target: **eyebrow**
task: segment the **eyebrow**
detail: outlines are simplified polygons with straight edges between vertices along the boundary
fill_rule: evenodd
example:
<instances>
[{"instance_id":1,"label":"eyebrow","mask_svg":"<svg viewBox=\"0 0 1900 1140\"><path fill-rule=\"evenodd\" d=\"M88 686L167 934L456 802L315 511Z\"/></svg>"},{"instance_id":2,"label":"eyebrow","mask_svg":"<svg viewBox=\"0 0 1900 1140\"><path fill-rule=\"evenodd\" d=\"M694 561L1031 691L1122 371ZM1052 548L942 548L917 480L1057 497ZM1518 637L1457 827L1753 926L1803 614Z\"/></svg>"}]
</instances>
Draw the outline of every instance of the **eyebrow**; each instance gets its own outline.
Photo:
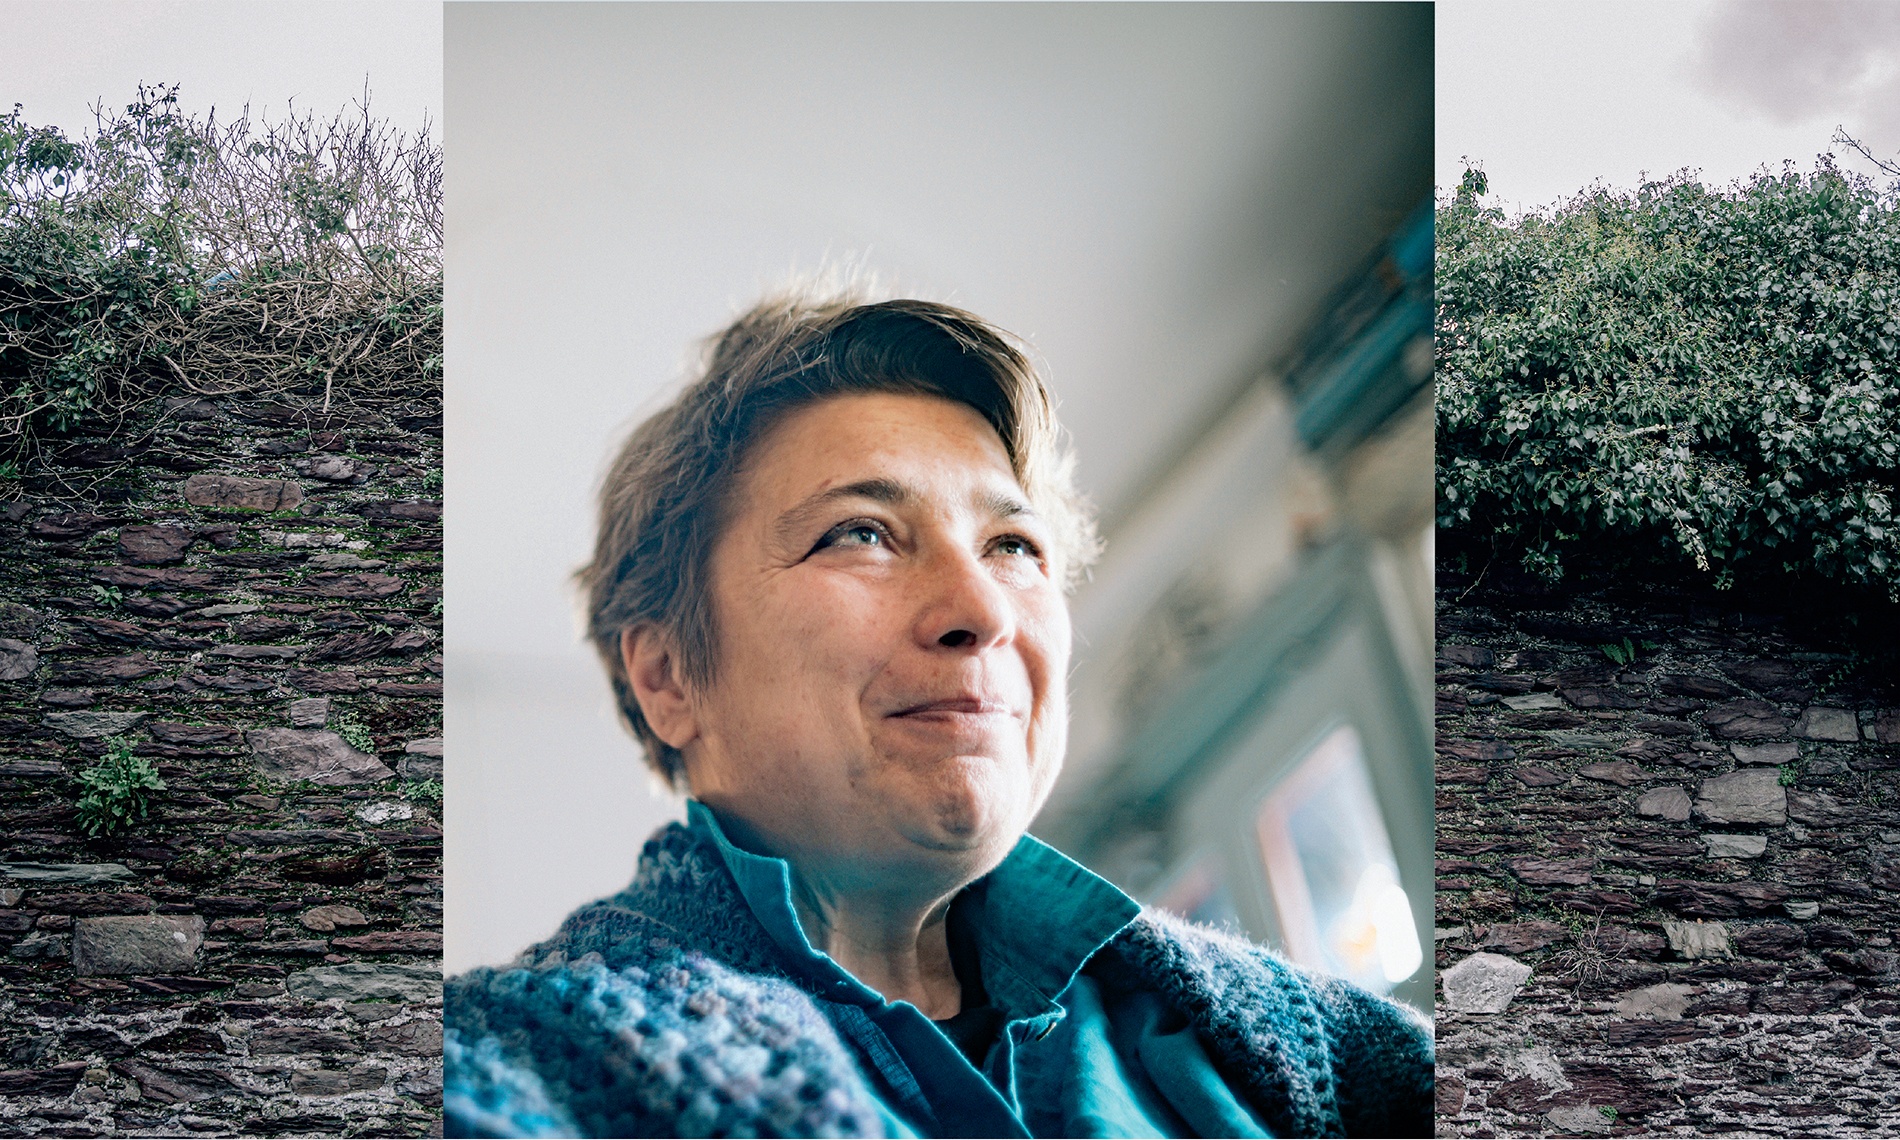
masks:
<instances>
[{"instance_id":1,"label":"eyebrow","mask_svg":"<svg viewBox=\"0 0 1900 1140\"><path fill-rule=\"evenodd\" d=\"M915 501L919 496L909 487L893 479L876 477L836 486L809 496L781 514L772 527L773 534L782 541L789 541L806 528L812 517L838 501L848 499L864 499L890 506L902 506ZM981 492L977 500L979 506L998 519L1040 518L1031 506L1015 495L993 490Z\"/></svg>"}]
</instances>

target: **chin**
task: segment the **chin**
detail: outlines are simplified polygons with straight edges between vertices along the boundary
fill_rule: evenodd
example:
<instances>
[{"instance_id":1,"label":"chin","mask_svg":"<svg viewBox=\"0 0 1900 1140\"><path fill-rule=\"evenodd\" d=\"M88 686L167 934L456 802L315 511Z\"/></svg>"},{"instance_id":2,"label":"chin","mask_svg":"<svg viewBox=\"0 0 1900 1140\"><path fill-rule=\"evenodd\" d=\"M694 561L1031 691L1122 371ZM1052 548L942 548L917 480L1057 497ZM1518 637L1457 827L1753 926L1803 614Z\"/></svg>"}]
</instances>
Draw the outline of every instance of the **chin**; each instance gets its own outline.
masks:
<instances>
[{"instance_id":1,"label":"chin","mask_svg":"<svg viewBox=\"0 0 1900 1140\"><path fill-rule=\"evenodd\" d=\"M1000 860L1020 837L1028 821L1025 800L1030 790L1019 761L1015 766L985 755L951 757L934 765L917 797L909 831L912 841L935 851L966 856L976 860Z\"/></svg>"}]
</instances>

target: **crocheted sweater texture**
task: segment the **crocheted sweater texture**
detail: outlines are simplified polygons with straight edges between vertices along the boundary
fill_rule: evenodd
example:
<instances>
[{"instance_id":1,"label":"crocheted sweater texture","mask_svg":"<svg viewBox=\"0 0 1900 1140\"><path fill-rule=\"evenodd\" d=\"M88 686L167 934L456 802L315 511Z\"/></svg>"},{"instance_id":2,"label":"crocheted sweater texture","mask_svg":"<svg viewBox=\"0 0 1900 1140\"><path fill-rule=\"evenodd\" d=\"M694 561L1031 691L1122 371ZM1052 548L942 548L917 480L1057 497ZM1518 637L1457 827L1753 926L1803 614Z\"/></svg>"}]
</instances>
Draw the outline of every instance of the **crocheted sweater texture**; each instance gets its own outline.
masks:
<instances>
[{"instance_id":1,"label":"crocheted sweater texture","mask_svg":"<svg viewBox=\"0 0 1900 1140\"><path fill-rule=\"evenodd\" d=\"M817 1002L789 976L716 850L687 829L673 823L646 842L635 880L625 891L575 911L553 938L527 950L513 967L477 969L445 983L444 1108L448 1136L875 1136L881 1123L864 1075ZM1297 970L1249 942L1146 911L1098 953L1087 968L1107 984L1145 987L1160 994L1190 1019L1223 1076L1277 1136L1428 1136L1432 1129L1433 1046L1429 1022L1414 1010L1342 982Z\"/></svg>"}]
</instances>

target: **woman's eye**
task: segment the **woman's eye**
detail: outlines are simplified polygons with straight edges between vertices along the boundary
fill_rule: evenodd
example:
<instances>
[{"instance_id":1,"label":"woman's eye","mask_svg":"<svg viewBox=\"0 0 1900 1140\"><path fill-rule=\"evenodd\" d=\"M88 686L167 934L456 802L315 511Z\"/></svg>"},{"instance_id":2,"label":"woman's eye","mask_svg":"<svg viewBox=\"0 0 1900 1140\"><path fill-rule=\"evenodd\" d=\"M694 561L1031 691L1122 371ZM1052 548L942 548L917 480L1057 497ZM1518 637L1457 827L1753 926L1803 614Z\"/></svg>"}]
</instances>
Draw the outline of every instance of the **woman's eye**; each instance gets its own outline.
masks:
<instances>
[{"instance_id":1,"label":"woman's eye","mask_svg":"<svg viewBox=\"0 0 1900 1140\"><path fill-rule=\"evenodd\" d=\"M880 525L866 521L857 521L839 525L826 533L820 540L815 550L831 547L869 549L882 547L888 545L886 533Z\"/></svg>"},{"instance_id":2,"label":"woman's eye","mask_svg":"<svg viewBox=\"0 0 1900 1140\"><path fill-rule=\"evenodd\" d=\"M1040 553L1037 547L1024 537L1011 535L1002 537L995 542L992 549L997 553L1012 556L1038 557Z\"/></svg>"}]
</instances>

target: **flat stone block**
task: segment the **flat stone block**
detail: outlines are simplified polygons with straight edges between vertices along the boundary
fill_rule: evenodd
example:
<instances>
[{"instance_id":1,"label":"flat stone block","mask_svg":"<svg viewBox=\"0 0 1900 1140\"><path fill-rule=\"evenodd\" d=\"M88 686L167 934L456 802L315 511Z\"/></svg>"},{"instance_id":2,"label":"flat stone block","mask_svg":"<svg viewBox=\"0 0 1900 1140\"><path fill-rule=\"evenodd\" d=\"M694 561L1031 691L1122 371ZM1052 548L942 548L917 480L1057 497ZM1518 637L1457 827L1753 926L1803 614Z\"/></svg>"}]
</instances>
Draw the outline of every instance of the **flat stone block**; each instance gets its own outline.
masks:
<instances>
[{"instance_id":1,"label":"flat stone block","mask_svg":"<svg viewBox=\"0 0 1900 1140\"><path fill-rule=\"evenodd\" d=\"M0 601L0 635L10 638L31 639L39 632L46 620L46 615L19 603Z\"/></svg>"},{"instance_id":2,"label":"flat stone block","mask_svg":"<svg viewBox=\"0 0 1900 1140\"><path fill-rule=\"evenodd\" d=\"M1643 769L1628 761L1615 761L1590 764L1579 769L1577 773L1582 778L1615 784L1622 787L1628 787L1644 778Z\"/></svg>"},{"instance_id":3,"label":"flat stone block","mask_svg":"<svg viewBox=\"0 0 1900 1140\"><path fill-rule=\"evenodd\" d=\"M1691 960L1732 957L1732 951L1726 924L1719 922L1684 922L1664 921L1663 928L1671 950L1683 958Z\"/></svg>"},{"instance_id":4,"label":"flat stone block","mask_svg":"<svg viewBox=\"0 0 1900 1140\"><path fill-rule=\"evenodd\" d=\"M96 739L128 732L148 718L149 714L142 712L67 711L47 714L43 717L43 723L54 730L74 739Z\"/></svg>"},{"instance_id":5,"label":"flat stone block","mask_svg":"<svg viewBox=\"0 0 1900 1140\"><path fill-rule=\"evenodd\" d=\"M1609 1135L1613 1129L1613 1119L1595 1106L1588 1104L1556 1107L1544 1114L1551 1126L1567 1133L1582 1135Z\"/></svg>"},{"instance_id":6,"label":"flat stone block","mask_svg":"<svg viewBox=\"0 0 1900 1140\"><path fill-rule=\"evenodd\" d=\"M1612 749L1619 743L1618 738L1604 733L1592 732L1585 730L1554 730L1545 734L1546 738L1552 745L1586 751L1596 749Z\"/></svg>"},{"instance_id":7,"label":"flat stone block","mask_svg":"<svg viewBox=\"0 0 1900 1140\"><path fill-rule=\"evenodd\" d=\"M355 907L344 905L322 905L309 910L299 917L299 922L308 929L322 933L329 933L340 927L359 927L368 925L368 919Z\"/></svg>"},{"instance_id":8,"label":"flat stone block","mask_svg":"<svg viewBox=\"0 0 1900 1140\"><path fill-rule=\"evenodd\" d=\"M69 952L67 936L61 935L52 935L36 931L10 947L7 954L14 958L24 960L52 960L66 957Z\"/></svg>"},{"instance_id":9,"label":"flat stone block","mask_svg":"<svg viewBox=\"0 0 1900 1140\"><path fill-rule=\"evenodd\" d=\"M40 663L36 646L14 639L0 637L0 681L10 681L23 679L35 671Z\"/></svg>"},{"instance_id":10,"label":"flat stone block","mask_svg":"<svg viewBox=\"0 0 1900 1140\"><path fill-rule=\"evenodd\" d=\"M1757 739L1778 736L1787 731L1789 724L1774 705L1761 700L1748 699L1731 702L1710 708L1704 713L1704 722L1714 736L1723 739Z\"/></svg>"},{"instance_id":11,"label":"flat stone block","mask_svg":"<svg viewBox=\"0 0 1900 1140\"><path fill-rule=\"evenodd\" d=\"M414 809L410 804L399 801L380 801L358 807L352 812L356 817L371 826L384 826L395 821L406 821L414 818Z\"/></svg>"},{"instance_id":12,"label":"flat stone block","mask_svg":"<svg viewBox=\"0 0 1900 1140\"><path fill-rule=\"evenodd\" d=\"M1440 978L1444 1006L1459 1012L1489 1014L1501 1013L1516 996L1531 973L1531 967L1506 956L1479 951L1444 971Z\"/></svg>"},{"instance_id":13,"label":"flat stone block","mask_svg":"<svg viewBox=\"0 0 1900 1140\"><path fill-rule=\"evenodd\" d=\"M180 562L197 535L194 529L176 526L139 524L123 527L119 534L120 555L129 563L146 565L165 565Z\"/></svg>"},{"instance_id":14,"label":"flat stone block","mask_svg":"<svg viewBox=\"0 0 1900 1140\"><path fill-rule=\"evenodd\" d=\"M151 974L189 974L197 969L197 954L203 940L204 918L198 915L143 915L80 918L73 925L73 958L75 973L82 976Z\"/></svg>"},{"instance_id":15,"label":"flat stone block","mask_svg":"<svg viewBox=\"0 0 1900 1140\"><path fill-rule=\"evenodd\" d=\"M329 1030L295 1026L272 1026L257 1029L250 1035L249 1048L253 1055L331 1054L360 1052L360 1048L354 1039L347 1034Z\"/></svg>"},{"instance_id":16,"label":"flat stone block","mask_svg":"<svg viewBox=\"0 0 1900 1140\"><path fill-rule=\"evenodd\" d=\"M397 764L397 771L403 779L413 781L437 780L442 780L442 758L436 757L409 755L400 759Z\"/></svg>"},{"instance_id":17,"label":"flat stone block","mask_svg":"<svg viewBox=\"0 0 1900 1140\"><path fill-rule=\"evenodd\" d=\"M83 884L126 881L134 878L133 873L128 867L118 864L56 864L23 862L0 864L0 874L15 880L38 883Z\"/></svg>"},{"instance_id":18,"label":"flat stone block","mask_svg":"<svg viewBox=\"0 0 1900 1140\"><path fill-rule=\"evenodd\" d=\"M246 738L253 751L253 759L259 771L268 777L288 781L307 780L324 785L345 785L378 782L392 778L396 774L378 759L352 748L336 732L298 729L260 729L248 732Z\"/></svg>"},{"instance_id":19,"label":"flat stone block","mask_svg":"<svg viewBox=\"0 0 1900 1140\"><path fill-rule=\"evenodd\" d=\"M1819 827L1838 827L1853 821L1858 813L1853 805L1823 791L1806 791L1790 787L1787 796L1788 818L1794 822Z\"/></svg>"},{"instance_id":20,"label":"flat stone block","mask_svg":"<svg viewBox=\"0 0 1900 1140\"><path fill-rule=\"evenodd\" d=\"M1760 835L1744 835L1709 833L1702 836L1710 858L1757 858L1764 854L1768 838Z\"/></svg>"},{"instance_id":21,"label":"flat stone block","mask_svg":"<svg viewBox=\"0 0 1900 1140\"><path fill-rule=\"evenodd\" d=\"M302 486L292 481L256 479L217 475L198 474L187 478L183 488L184 499L193 506L235 508L269 511L293 509L303 502Z\"/></svg>"},{"instance_id":22,"label":"flat stone block","mask_svg":"<svg viewBox=\"0 0 1900 1140\"><path fill-rule=\"evenodd\" d=\"M1677 822L1685 822L1690 818L1691 801L1686 791L1679 787L1666 787L1652 790L1639 797L1636 804L1636 811L1639 816L1662 819Z\"/></svg>"},{"instance_id":23,"label":"flat stone block","mask_svg":"<svg viewBox=\"0 0 1900 1140\"><path fill-rule=\"evenodd\" d=\"M1839 742L1858 742L1861 738L1856 716L1852 710L1818 706L1810 706L1803 711L1791 729L1793 735L1806 739Z\"/></svg>"},{"instance_id":24,"label":"flat stone block","mask_svg":"<svg viewBox=\"0 0 1900 1140\"><path fill-rule=\"evenodd\" d=\"M397 964L377 965L353 963L344 965L317 967L293 973L286 980L286 990L291 996L308 1001L340 1000L352 1002L378 1000L410 1002L439 1001L443 993L440 967Z\"/></svg>"},{"instance_id":25,"label":"flat stone block","mask_svg":"<svg viewBox=\"0 0 1900 1140\"><path fill-rule=\"evenodd\" d=\"M1707 822L1718 824L1758 824L1781 825L1787 821L1787 789L1781 786L1779 771L1767 768L1748 768L1702 781L1694 806L1696 813Z\"/></svg>"},{"instance_id":26,"label":"flat stone block","mask_svg":"<svg viewBox=\"0 0 1900 1140\"><path fill-rule=\"evenodd\" d=\"M441 780L443 768L444 740L440 737L412 740L406 745L404 757L398 761L397 769L402 778L409 780Z\"/></svg>"},{"instance_id":27,"label":"flat stone block","mask_svg":"<svg viewBox=\"0 0 1900 1140\"><path fill-rule=\"evenodd\" d=\"M415 1019L399 1025L378 1027L370 1030L369 1036L371 1047L377 1050L416 1056L439 1056L443 1047L443 1028L440 1022L428 1019Z\"/></svg>"},{"instance_id":28,"label":"flat stone block","mask_svg":"<svg viewBox=\"0 0 1900 1140\"><path fill-rule=\"evenodd\" d=\"M330 703L329 698L317 697L292 701L289 707L289 718L291 727L305 729L320 729L326 727L329 715Z\"/></svg>"},{"instance_id":29,"label":"flat stone block","mask_svg":"<svg viewBox=\"0 0 1900 1140\"><path fill-rule=\"evenodd\" d=\"M359 1066L347 1072L328 1070L304 1070L294 1073L291 1080L291 1092L301 1096L331 1096L381 1088L387 1079L387 1070L379 1066Z\"/></svg>"},{"instance_id":30,"label":"flat stone block","mask_svg":"<svg viewBox=\"0 0 1900 1140\"><path fill-rule=\"evenodd\" d=\"M1796 761L1799 757L1799 746L1792 742L1775 742L1763 744L1753 744L1733 743L1730 748L1738 763L1747 766L1775 766Z\"/></svg>"},{"instance_id":31,"label":"flat stone block","mask_svg":"<svg viewBox=\"0 0 1900 1140\"><path fill-rule=\"evenodd\" d=\"M1681 1020L1690 998L1698 992L1694 986L1678 983L1664 983L1629 991L1620 998L1615 1007L1618 1015L1627 1018L1651 1018L1661 1020Z\"/></svg>"}]
</instances>

